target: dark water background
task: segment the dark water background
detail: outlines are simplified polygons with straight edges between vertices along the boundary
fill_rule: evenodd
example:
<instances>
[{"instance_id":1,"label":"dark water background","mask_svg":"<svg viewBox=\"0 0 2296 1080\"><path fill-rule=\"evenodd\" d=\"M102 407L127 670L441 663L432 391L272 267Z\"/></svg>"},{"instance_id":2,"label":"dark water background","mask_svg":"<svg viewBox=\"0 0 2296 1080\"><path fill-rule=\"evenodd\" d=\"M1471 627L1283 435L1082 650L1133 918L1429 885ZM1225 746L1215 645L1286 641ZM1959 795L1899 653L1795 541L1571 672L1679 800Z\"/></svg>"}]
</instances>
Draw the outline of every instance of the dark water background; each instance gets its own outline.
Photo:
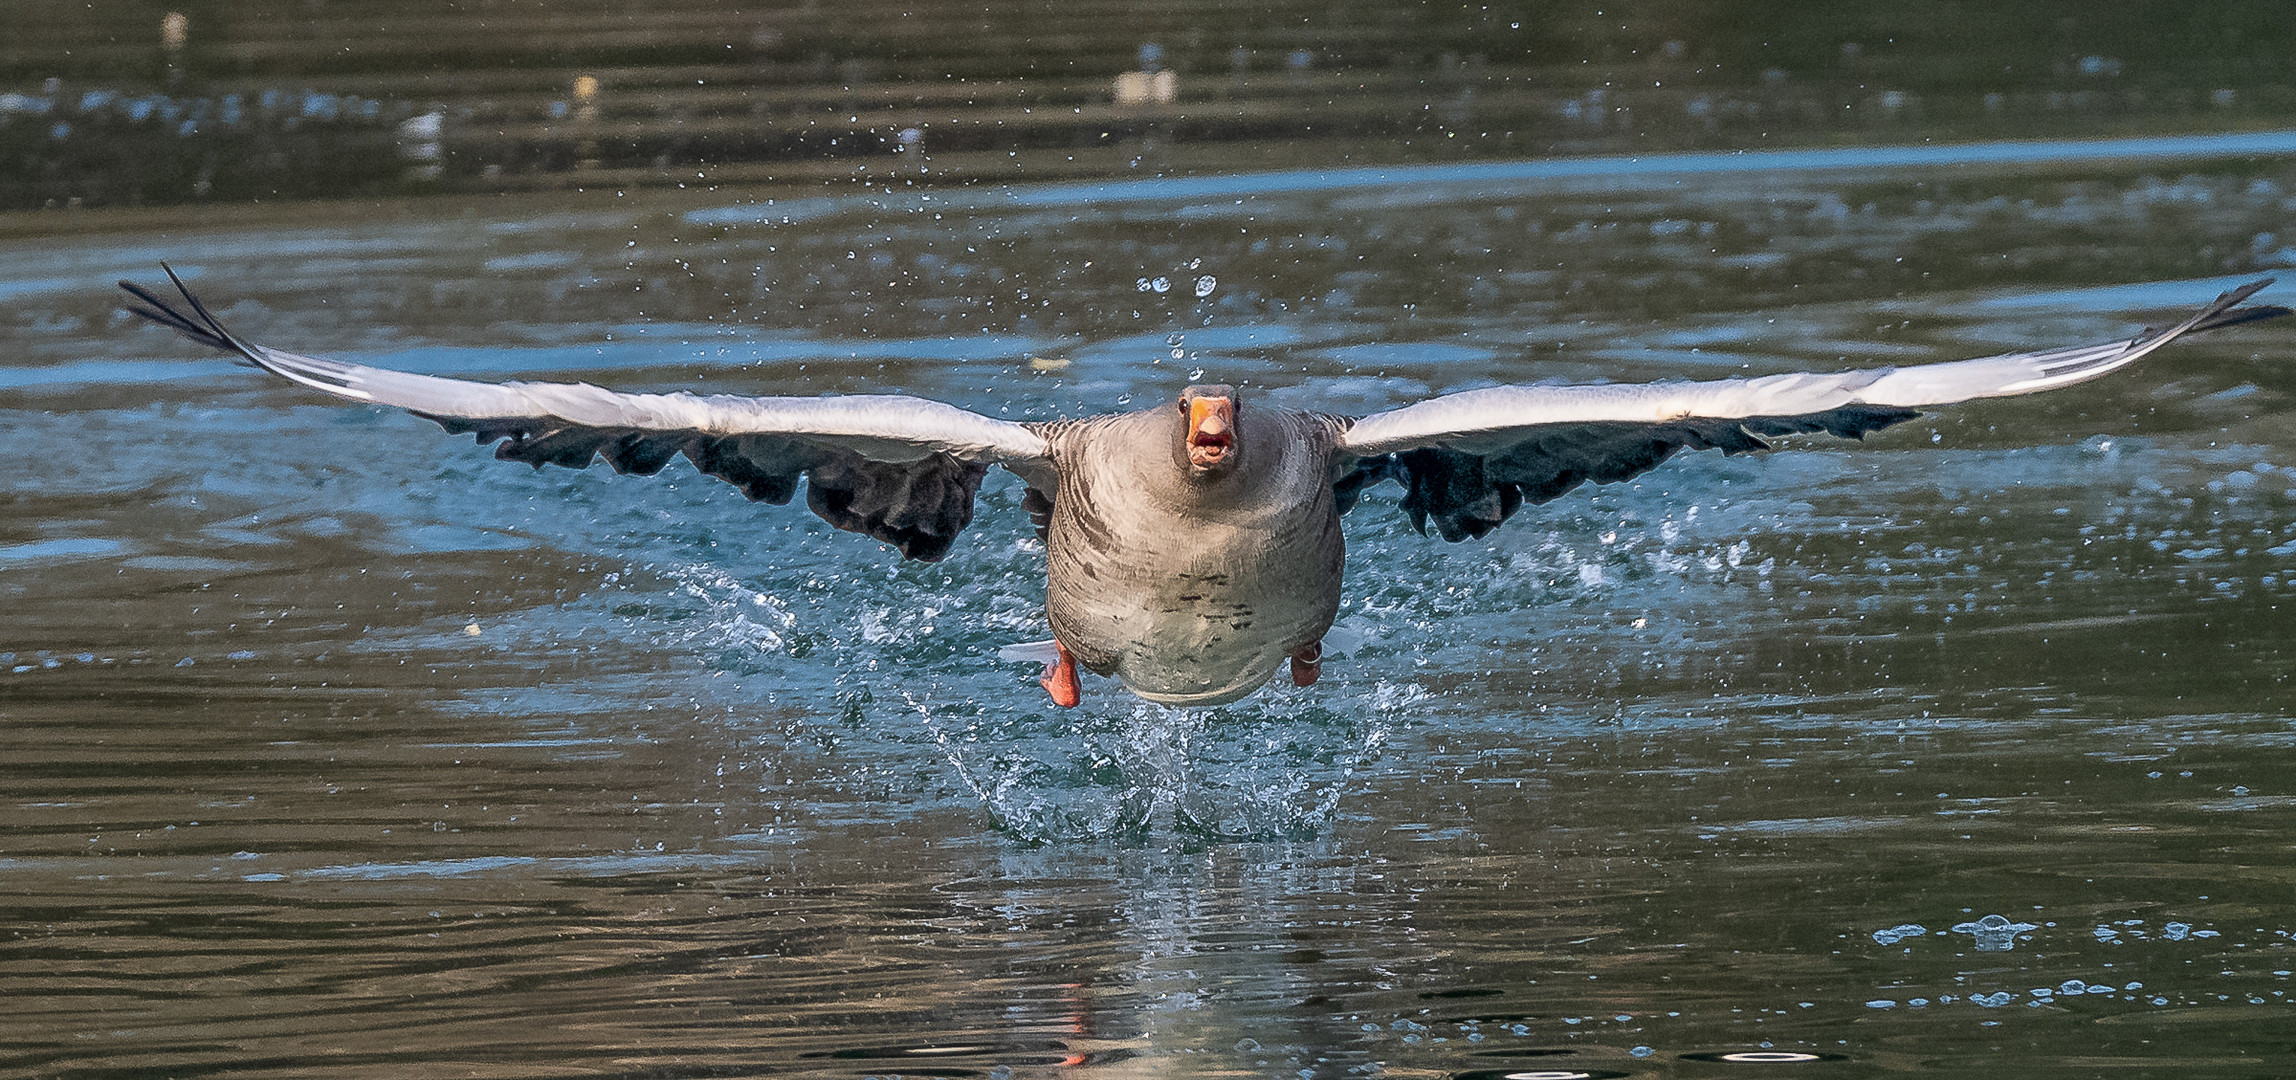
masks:
<instances>
[{"instance_id":1,"label":"dark water background","mask_svg":"<svg viewBox=\"0 0 2296 1080\"><path fill-rule=\"evenodd\" d=\"M1791 22L1756 5L1513 13L1539 44L1508 48L1489 15L1374 7L1244 10L993 7L981 15L866 9L331 2L191 7L182 49L159 45L159 7L61 5L0 47L12 91L0 249L0 1074L30 1076L1464 1075L1601 1076L2280 1076L2296 1068L2296 783L2288 702L2296 530L2287 327L2273 322L2190 342L2100 384L1948 410L1855 445L1806 440L1764 458L1684 457L1632 484L1577 493L1458 546L1413 535L1385 489L1353 515L1347 624L1369 640L1317 685L1197 713L1148 708L1092 680L1084 709L1059 713L997 647L1043 636L1040 555L1005 477L947 562L922 566L676 466L653 480L505 465L417 419L316 400L127 319L109 283L172 262L246 336L286 348L430 372L762 393L915 392L1012 418L1083 414L1168 395L1200 371L1300 403L1359 413L1488 382L1693 377L1915 362L2118 337L2296 259L2296 166L2272 21L2240 8L2088 18L1871 7ZM1154 35L1179 97L1104 147L1070 136L891 151L928 83L994 84L1005 107L1117 117L1113 85ZM849 76L892 141L864 153L786 142L632 163L683 124L782 132L804 93L844 110ZM601 126L628 107L630 140L531 132L534 157L487 157L490 138L596 73ZM242 128L165 134L80 102L94 89L188 103L242 93ZM1672 156L1771 146L1719 115L1729 93L1840 103L1775 129L1797 157ZM1650 87L1625 114L1588 112L1594 90L1666 63L1715 97L1704 115ZM745 75L707 110L668 89L729 42ZM253 120L264 89L337 96L335 118ZM401 151L400 123L437 111L441 157ZM1223 101L1262 110L1261 130L1178 117ZM2146 137L2047 152L2006 139ZM1319 111L1343 100L1367 121L1329 132ZM1964 147L1926 161L1860 146ZM1484 133L1509 108L1535 140Z\"/></svg>"},{"instance_id":2,"label":"dark water background","mask_svg":"<svg viewBox=\"0 0 2296 1080\"><path fill-rule=\"evenodd\" d=\"M2280 128L2296 104L2296 35L2279 4L2246 0L2200 4L1891 3L1862 0L1789 10L1763 0L1663 3L1430 4L1269 0L1257 4L1015 0L963 5L856 0L753 4L713 0L186 0L28 0L13 5L0 53L0 209L755 183L940 187L1118 176L1226 175L1245 169L1499 160L1552 155Z\"/></svg>"}]
</instances>

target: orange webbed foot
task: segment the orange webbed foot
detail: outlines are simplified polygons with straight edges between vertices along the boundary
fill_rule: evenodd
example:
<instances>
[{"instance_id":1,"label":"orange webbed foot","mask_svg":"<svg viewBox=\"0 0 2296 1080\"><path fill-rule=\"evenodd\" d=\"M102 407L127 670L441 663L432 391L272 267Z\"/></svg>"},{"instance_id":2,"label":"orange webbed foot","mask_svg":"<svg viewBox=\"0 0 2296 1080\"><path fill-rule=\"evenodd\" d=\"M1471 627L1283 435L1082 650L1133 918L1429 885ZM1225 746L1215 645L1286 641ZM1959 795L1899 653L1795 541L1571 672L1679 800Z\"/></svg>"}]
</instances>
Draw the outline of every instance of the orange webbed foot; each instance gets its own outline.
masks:
<instances>
[{"instance_id":1,"label":"orange webbed foot","mask_svg":"<svg viewBox=\"0 0 2296 1080\"><path fill-rule=\"evenodd\" d=\"M1075 708L1082 699L1074 656L1056 641L1054 645L1056 656L1054 662L1046 666L1040 678L1040 683L1058 707Z\"/></svg>"},{"instance_id":2,"label":"orange webbed foot","mask_svg":"<svg viewBox=\"0 0 2296 1080\"><path fill-rule=\"evenodd\" d=\"M1290 663L1291 678L1295 686L1304 687L1313 685L1320 677L1322 646L1320 640L1300 647L1291 654Z\"/></svg>"}]
</instances>

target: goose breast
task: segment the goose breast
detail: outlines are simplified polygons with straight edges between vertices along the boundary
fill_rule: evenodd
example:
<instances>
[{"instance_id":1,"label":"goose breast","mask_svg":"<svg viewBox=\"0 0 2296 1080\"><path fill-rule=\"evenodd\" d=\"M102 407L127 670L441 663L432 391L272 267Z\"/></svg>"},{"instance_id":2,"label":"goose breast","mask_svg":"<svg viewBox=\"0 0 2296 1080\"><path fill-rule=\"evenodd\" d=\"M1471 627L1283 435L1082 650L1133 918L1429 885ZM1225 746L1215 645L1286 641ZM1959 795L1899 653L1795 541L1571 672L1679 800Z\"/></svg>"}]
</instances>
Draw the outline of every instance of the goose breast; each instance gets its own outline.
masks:
<instances>
[{"instance_id":1,"label":"goose breast","mask_svg":"<svg viewBox=\"0 0 2296 1080\"><path fill-rule=\"evenodd\" d=\"M1338 612L1344 548L1329 475L1337 428L1328 417L1255 404L1239 412L1236 466L1223 477L1193 479L1186 468L1181 415L1165 407L1054 426L1049 432L1060 478L1047 535L1049 618L1057 638L1090 670L1117 678L1142 698L1170 705L1211 705L1237 700L1263 684L1299 646L1319 640Z\"/></svg>"}]
</instances>

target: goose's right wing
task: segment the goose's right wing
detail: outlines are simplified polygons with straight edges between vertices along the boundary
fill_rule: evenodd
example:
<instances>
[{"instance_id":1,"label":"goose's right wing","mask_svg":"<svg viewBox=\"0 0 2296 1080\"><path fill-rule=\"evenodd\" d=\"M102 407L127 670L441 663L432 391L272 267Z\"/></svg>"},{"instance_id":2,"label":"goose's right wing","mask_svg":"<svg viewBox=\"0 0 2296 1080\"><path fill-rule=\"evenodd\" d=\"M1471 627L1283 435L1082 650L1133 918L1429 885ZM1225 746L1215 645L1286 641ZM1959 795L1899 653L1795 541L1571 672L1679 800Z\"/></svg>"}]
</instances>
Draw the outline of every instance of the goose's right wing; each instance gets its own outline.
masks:
<instances>
[{"instance_id":1,"label":"goose's right wing","mask_svg":"<svg viewBox=\"0 0 2296 1080\"><path fill-rule=\"evenodd\" d=\"M189 312L130 282L119 283L140 301L128 309L289 380L336 397L402 408L436 422L452 433L474 433L482 444L501 440L494 453L501 459L581 468L601 456L620 472L651 475L681 453L703 472L736 484L752 499L785 505L805 478L808 507L833 525L890 543L910 559L937 561L970 520L975 494L989 466L999 463L1049 487L1050 445L1030 427L924 399L894 394L807 398L628 394L577 383L482 383L407 373L300 355L245 342L226 329L169 270Z\"/></svg>"}]
</instances>

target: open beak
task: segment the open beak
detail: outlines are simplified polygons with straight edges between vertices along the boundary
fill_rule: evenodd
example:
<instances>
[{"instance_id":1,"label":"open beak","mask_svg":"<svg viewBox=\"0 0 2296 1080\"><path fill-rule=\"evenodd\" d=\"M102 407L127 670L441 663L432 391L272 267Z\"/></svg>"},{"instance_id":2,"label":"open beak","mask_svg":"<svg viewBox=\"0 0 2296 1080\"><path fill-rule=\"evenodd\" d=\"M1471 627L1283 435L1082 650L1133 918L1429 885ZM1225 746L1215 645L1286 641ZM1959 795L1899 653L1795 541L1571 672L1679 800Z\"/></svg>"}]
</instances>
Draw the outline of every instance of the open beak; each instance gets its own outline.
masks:
<instances>
[{"instance_id":1,"label":"open beak","mask_svg":"<svg viewBox=\"0 0 2296 1080\"><path fill-rule=\"evenodd\" d=\"M1200 397L1189 400L1189 423L1187 439L1187 453L1190 464L1198 469L1212 469L1225 464L1235 453L1235 411L1233 399L1221 397Z\"/></svg>"}]
</instances>

